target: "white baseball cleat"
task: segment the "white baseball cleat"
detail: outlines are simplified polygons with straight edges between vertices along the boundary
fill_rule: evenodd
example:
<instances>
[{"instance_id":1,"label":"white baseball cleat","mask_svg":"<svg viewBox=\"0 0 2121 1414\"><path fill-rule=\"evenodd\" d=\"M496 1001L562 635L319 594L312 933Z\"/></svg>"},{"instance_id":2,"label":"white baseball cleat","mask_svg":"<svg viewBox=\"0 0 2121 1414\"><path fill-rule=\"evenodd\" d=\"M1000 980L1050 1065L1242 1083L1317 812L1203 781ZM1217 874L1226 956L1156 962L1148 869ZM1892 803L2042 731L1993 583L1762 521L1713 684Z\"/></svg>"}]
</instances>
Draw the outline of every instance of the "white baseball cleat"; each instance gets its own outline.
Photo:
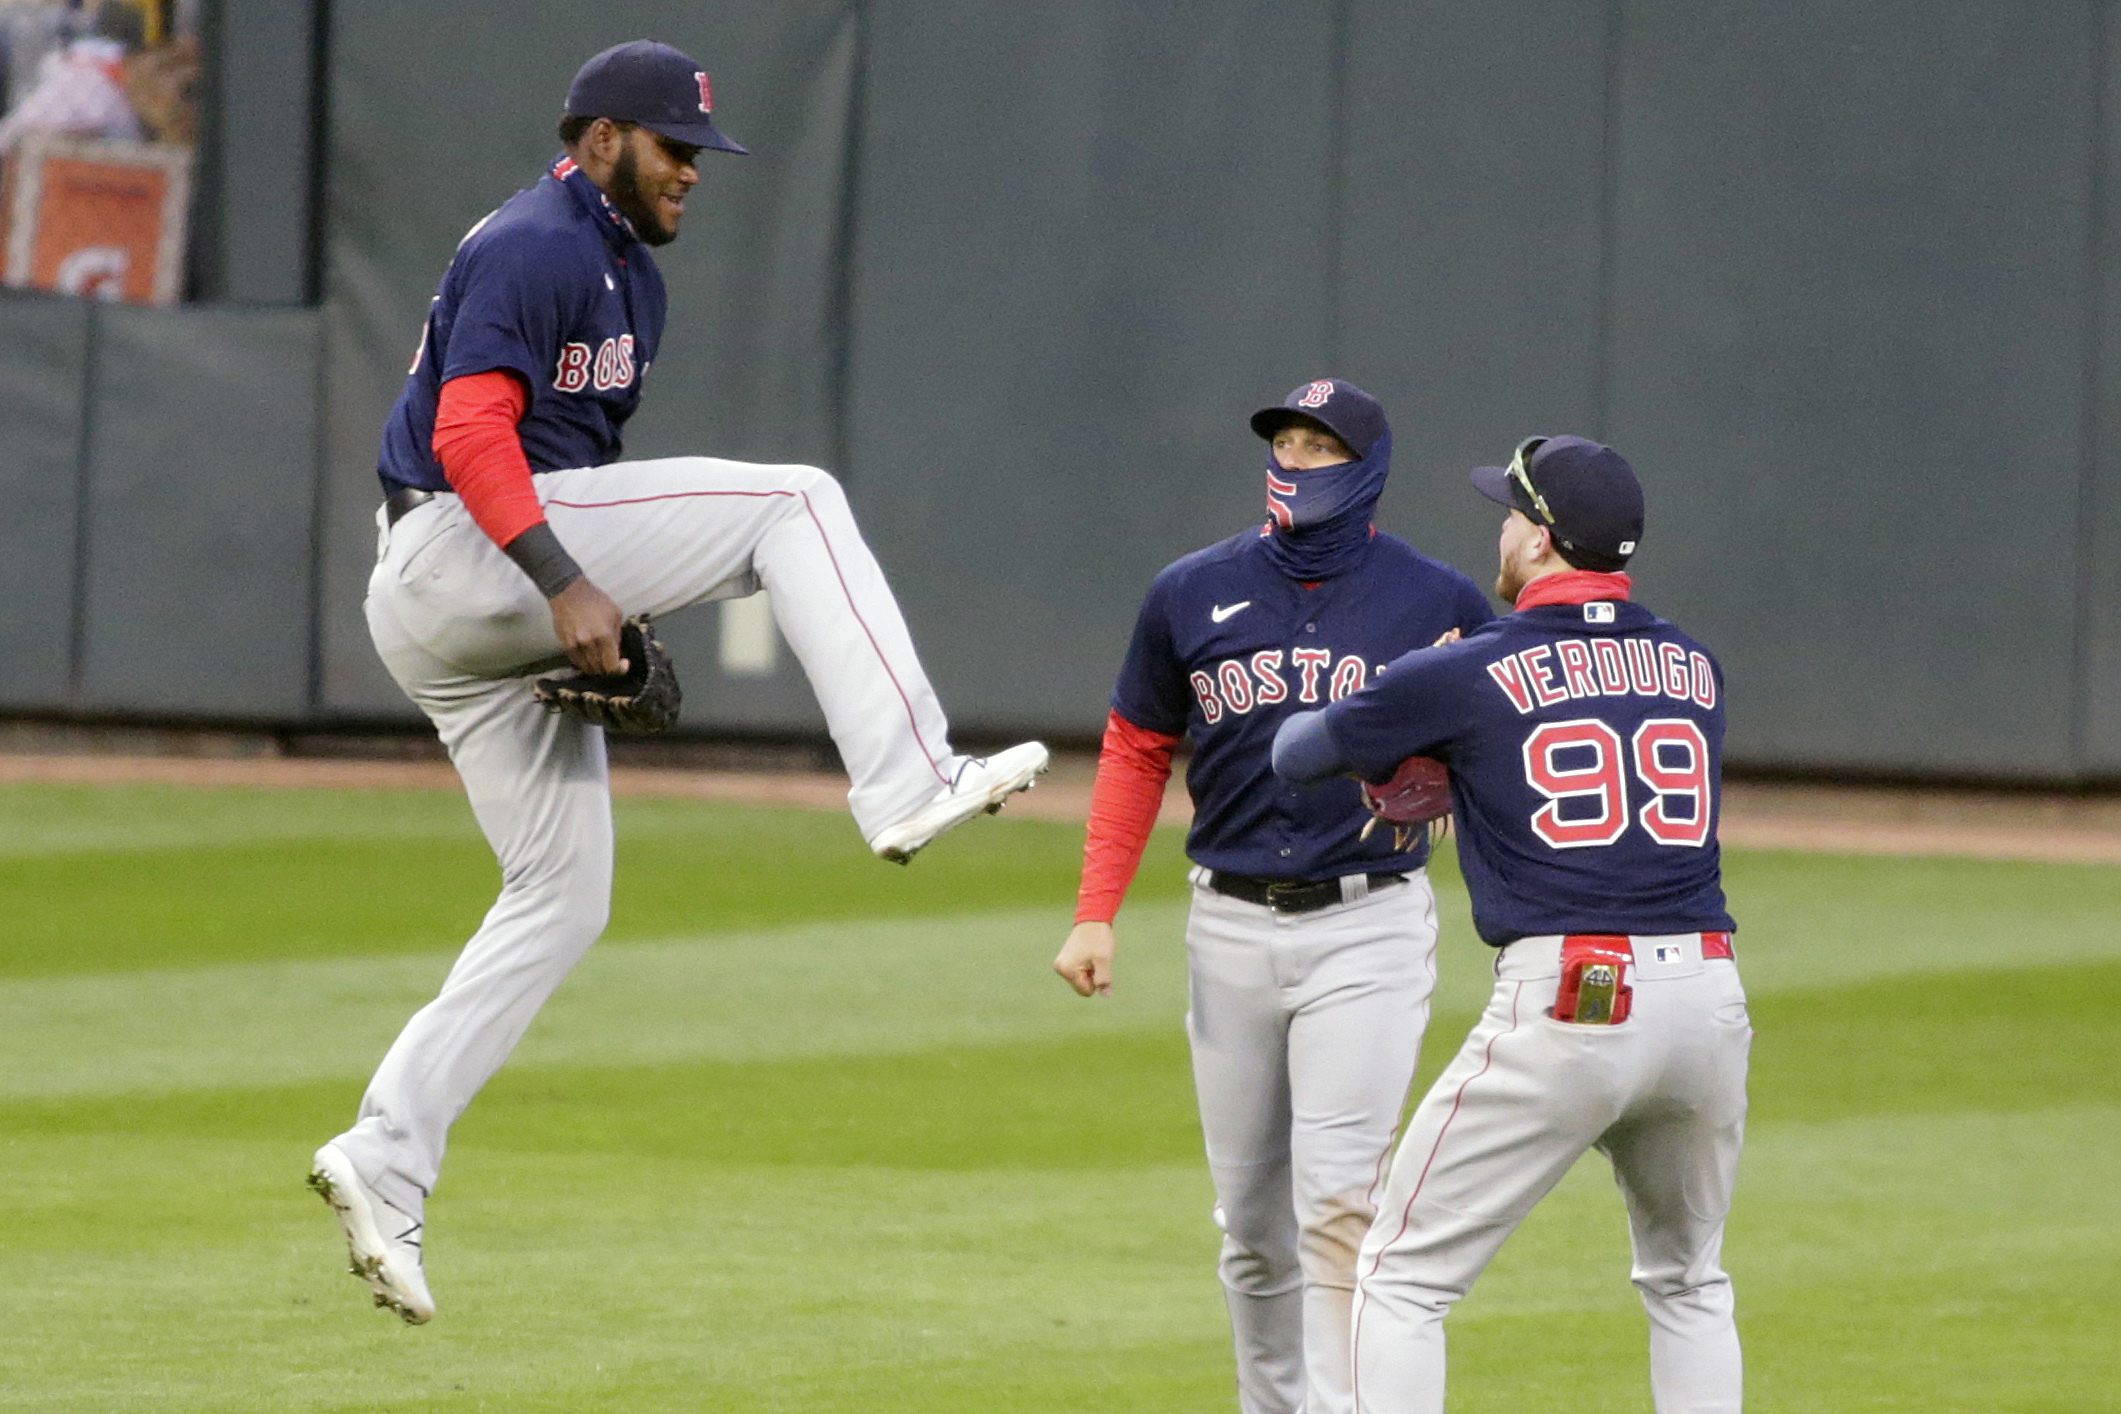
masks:
<instances>
[{"instance_id":1,"label":"white baseball cleat","mask_svg":"<svg viewBox=\"0 0 2121 1414\"><path fill-rule=\"evenodd\" d=\"M987 757L958 757L951 784L909 815L882 830L869 842L874 853L884 859L902 864L941 834L981 813L997 812L1008 796L1031 787L1050 764L1049 752L1040 742L1026 742Z\"/></svg>"},{"instance_id":2,"label":"white baseball cleat","mask_svg":"<svg viewBox=\"0 0 2121 1414\"><path fill-rule=\"evenodd\" d=\"M436 1309L423 1276L420 1220L384 1200L362 1179L347 1156L332 1142L317 1150L307 1182L328 1203L347 1236L352 1274L363 1278L373 1291L375 1305L396 1312L408 1325L431 1321Z\"/></svg>"}]
</instances>

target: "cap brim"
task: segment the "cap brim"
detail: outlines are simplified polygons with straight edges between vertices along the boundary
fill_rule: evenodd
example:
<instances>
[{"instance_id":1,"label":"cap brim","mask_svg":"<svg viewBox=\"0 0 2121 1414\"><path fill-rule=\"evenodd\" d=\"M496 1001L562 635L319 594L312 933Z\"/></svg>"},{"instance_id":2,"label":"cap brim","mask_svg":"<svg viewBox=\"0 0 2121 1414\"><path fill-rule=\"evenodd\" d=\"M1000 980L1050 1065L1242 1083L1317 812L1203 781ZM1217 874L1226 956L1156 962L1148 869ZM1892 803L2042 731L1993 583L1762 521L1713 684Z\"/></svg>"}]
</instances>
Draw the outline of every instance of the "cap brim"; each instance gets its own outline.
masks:
<instances>
[{"instance_id":1,"label":"cap brim","mask_svg":"<svg viewBox=\"0 0 2121 1414\"><path fill-rule=\"evenodd\" d=\"M1312 413L1283 404L1259 410L1250 417L1250 425L1255 434L1270 442L1278 432L1294 423L1307 423L1324 429L1355 454L1357 460L1366 459L1370 453L1326 420Z\"/></svg>"},{"instance_id":2,"label":"cap brim","mask_svg":"<svg viewBox=\"0 0 2121 1414\"><path fill-rule=\"evenodd\" d=\"M699 148L723 151L748 156L749 150L732 139L715 127L709 118L694 122L671 123L641 122L640 126L645 127L663 137Z\"/></svg>"},{"instance_id":3,"label":"cap brim","mask_svg":"<svg viewBox=\"0 0 2121 1414\"><path fill-rule=\"evenodd\" d=\"M1470 479L1475 488L1485 497L1508 508L1531 514L1534 509L1520 487L1509 477L1508 469L1498 466L1479 466L1470 471Z\"/></svg>"},{"instance_id":4,"label":"cap brim","mask_svg":"<svg viewBox=\"0 0 2121 1414\"><path fill-rule=\"evenodd\" d=\"M1264 439L1271 440L1276 433L1293 422L1306 421L1322 426L1326 425L1317 418L1282 405L1276 405L1259 410L1250 416L1250 425L1255 434Z\"/></svg>"}]
</instances>

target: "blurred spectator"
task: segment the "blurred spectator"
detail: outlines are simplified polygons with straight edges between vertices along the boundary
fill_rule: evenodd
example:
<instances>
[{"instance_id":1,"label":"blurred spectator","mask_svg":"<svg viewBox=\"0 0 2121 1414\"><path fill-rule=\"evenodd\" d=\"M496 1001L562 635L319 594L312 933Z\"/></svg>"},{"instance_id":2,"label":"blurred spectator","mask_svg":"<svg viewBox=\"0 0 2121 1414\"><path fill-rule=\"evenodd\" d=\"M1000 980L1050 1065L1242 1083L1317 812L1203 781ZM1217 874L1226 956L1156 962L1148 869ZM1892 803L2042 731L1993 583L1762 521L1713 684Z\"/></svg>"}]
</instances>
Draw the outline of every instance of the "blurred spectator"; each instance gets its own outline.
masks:
<instances>
[{"instance_id":1,"label":"blurred spectator","mask_svg":"<svg viewBox=\"0 0 2121 1414\"><path fill-rule=\"evenodd\" d=\"M181 33L161 43L154 44L124 61L124 87L147 137L158 142L191 145L194 137L195 91L201 65L201 46L195 34Z\"/></svg>"},{"instance_id":2,"label":"blurred spectator","mask_svg":"<svg viewBox=\"0 0 2121 1414\"><path fill-rule=\"evenodd\" d=\"M62 133L73 136L135 141L143 138L143 129L125 89L125 62L129 54L140 47L145 31L141 11L124 0L103 0L97 9L93 32L48 53L39 61L33 86L16 101L0 121L0 153L11 151L24 135L34 132Z\"/></svg>"}]
</instances>

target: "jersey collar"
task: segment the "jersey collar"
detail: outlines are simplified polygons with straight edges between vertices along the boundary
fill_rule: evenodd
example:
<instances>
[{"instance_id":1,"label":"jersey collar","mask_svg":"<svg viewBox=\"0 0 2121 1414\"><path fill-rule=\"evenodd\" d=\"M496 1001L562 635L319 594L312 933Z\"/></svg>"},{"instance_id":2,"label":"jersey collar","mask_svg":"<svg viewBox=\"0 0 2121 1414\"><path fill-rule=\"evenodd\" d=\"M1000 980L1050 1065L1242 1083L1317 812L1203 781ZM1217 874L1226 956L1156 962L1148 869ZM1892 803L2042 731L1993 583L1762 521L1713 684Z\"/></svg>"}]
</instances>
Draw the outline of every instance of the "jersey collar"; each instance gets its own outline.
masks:
<instances>
[{"instance_id":1,"label":"jersey collar","mask_svg":"<svg viewBox=\"0 0 2121 1414\"><path fill-rule=\"evenodd\" d=\"M638 242L638 236L631 224L599 187L586 176L572 158L564 154L552 164L549 172L597 222L598 228L615 251L623 253L631 243Z\"/></svg>"},{"instance_id":2,"label":"jersey collar","mask_svg":"<svg viewBox=\"0 0 2121 1414\"><path fill-rule=\"evenodd\" d=\"M1624 572L1609 573L1574 570L1541 577L1520 589L1514 607L1516 611L1555 605L1579 605L1595 601L1626 601L1630 598L1631 578Z\"/></svg>"}]
</instances>

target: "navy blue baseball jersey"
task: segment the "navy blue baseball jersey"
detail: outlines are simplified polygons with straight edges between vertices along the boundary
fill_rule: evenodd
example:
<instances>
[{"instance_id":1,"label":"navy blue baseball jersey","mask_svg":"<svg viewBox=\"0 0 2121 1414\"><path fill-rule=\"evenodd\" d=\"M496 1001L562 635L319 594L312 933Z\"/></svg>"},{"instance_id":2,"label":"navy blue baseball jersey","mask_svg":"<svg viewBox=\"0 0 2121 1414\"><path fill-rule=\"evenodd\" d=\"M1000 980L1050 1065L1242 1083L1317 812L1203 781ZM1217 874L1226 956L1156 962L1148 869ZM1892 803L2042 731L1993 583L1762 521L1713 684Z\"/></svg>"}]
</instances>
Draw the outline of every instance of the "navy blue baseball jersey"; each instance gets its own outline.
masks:
<instances>
[{"instance_id":1,"label":"navy blue baseball jersey","mask_svg":"<svg viewBox=\"0 0 2121 1414\"><path fill-rule=\"evenodd\" d=\"M1493 618L1485 597L1467 576L1380 532L1354 567L1308 588L1275 567L1256 527L1185 557L1160 572L1145 599L1112 702L1114 711L1139 727L1173 736L1191 735L1193 753L1186 780L1195 810L1186 850L1194 862L1216 870L1275 879L1306 880L1419 867L1427 858L1426 840L1405 851L1394 849L1389 829L1357 839L1367 818L1352 780L1309 789L1280 782L1269 767L1274 730L1290 712L1315 709L1359 690L1411 645L1427 645L1450 629L1471 630Z\"/></svg>"},{"instance_id":2,"label":"navy blue baseball jersey","mask_svg":"<svg viewBox=\"0 0 2121 1414\"><path fill-rule=\"evenodd\" d=\"M1733 929L1721 887L1717 826L1724 717L1722 672L1705 647L1631 601L1594 600L1528 608L1494 621L1455 644L1409 653L1367 688L1325 708L1322 721L1344 764L1366 780L1382 782L1411 754L1440 758L1451 768L1459 858L1480 937L1496 947L1526 936L1575 933L1664 934Z\"/></svg>"},{"instance_id":3,"label":"navy blue baseball jersey","mask_svg":"<svg viewBox=\"0 0 2121 1414\"><path fill-rule=\"evenodd\" d=\"M431 306L417 355L386 427L378 468L386 493L405 486L445 492L450 486L431 446L441 384L453 378L509 369L524 379L532 402L517 431L533 472L606 464L621 458L623 425L638 406L643 380L657 349L666 311L665 287L650 252L604 194L564 156L532 187L518 193L474 227L460 243Z\"/></svg>"}]
</instances>

